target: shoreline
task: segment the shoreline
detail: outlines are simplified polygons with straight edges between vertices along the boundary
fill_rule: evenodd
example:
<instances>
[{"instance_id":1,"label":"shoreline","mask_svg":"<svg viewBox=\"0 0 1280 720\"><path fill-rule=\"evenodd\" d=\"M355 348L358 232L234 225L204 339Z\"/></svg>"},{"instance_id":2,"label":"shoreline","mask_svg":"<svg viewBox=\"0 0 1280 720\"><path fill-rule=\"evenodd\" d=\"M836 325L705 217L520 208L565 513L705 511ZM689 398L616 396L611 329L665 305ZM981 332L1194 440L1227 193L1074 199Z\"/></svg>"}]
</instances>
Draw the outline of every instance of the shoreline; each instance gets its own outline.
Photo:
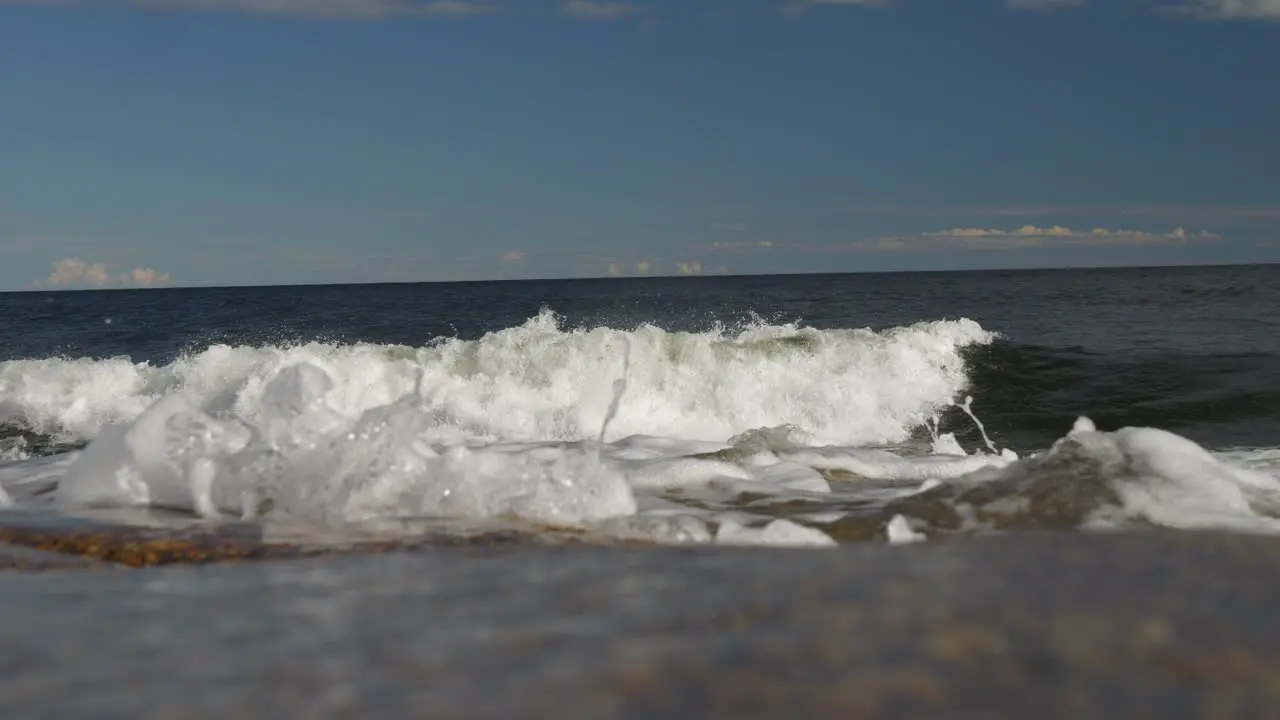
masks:
<instances>
[{"instance_id":1,"label":"shoreline","mask_svg":"<svg viewBox=\"0 0 1280 720\"><path fill-rule=\"evenodd\" d=\"M143 568L126 572L0 572L6 617L0 635L11 660L0 680L0 707L26 713L92 712L98 716L339 715L397 712L439 717L712 717L943 717L1037 714L1044 717L1263 717L1280 697L1280 628L1273 622L1275 592L1280 586L1280 538L1197 532L1152 531L1121 534L1037 533L959 538L901 546L856 543L835 549L604 546L540 542L520 533L477 535L469 543L444 532L373 552L300 547L244 561L252 536L188 534L194 546L220 536L240 562ZM144 530L118 535L150 542Z\"/></svg>"}]
</instances>

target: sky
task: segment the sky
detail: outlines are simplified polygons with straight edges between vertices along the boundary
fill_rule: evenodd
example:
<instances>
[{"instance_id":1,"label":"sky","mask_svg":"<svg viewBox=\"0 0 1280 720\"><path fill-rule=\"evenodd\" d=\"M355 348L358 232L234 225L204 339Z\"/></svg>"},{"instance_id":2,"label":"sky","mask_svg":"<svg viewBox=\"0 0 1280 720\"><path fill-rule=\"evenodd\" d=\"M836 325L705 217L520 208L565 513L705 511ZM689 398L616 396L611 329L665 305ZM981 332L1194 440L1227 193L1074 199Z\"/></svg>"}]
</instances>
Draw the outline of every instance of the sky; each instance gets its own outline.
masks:
<instances>
[{"instance_id":1,"label":"sky","mask_svg":"<svg viewBox=\"0 0 1280 720\"><path fill-rule=\"evenodd\" d=\"M530 0L0 0L0 289L223 285L1274 262L1280 253L1280 0L703 0L614 2Z\"/></svg>"}]
</instances>

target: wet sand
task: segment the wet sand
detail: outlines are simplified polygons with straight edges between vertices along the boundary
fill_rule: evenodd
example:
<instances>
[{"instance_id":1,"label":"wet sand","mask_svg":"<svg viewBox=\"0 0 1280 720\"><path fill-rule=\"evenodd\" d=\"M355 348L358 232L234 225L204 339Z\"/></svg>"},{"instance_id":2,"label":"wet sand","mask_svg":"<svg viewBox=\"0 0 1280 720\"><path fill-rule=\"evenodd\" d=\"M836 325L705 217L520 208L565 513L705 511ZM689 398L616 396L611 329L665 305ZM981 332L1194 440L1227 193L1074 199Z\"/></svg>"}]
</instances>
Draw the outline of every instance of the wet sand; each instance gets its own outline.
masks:
<instances>
[{"instance_id":1,"label":"wet sand","mask_svg":"<svg viewBox=\"0 0 1280 720\"><path fill-rule=\"evenodd\" d=\"M573 539L568 546L518 532L458 536L445 533L401 543L352 544L341 551L266 542L249 529L107 531L91 523L58 528L11 522L0 529L0 561L12 570L0 573L0 712L12 717L72 714L130 717L363 717L389 713L427 717L688 718L719 717L1121 717L1126 718L1269 717L1280 698L1280 630L1273 618L1280 601L1280 539L1164 532L1119 535L1035 534L961 539L899 547L865 544L830 550L604 547Z\"/></svg>"}]
</instances>

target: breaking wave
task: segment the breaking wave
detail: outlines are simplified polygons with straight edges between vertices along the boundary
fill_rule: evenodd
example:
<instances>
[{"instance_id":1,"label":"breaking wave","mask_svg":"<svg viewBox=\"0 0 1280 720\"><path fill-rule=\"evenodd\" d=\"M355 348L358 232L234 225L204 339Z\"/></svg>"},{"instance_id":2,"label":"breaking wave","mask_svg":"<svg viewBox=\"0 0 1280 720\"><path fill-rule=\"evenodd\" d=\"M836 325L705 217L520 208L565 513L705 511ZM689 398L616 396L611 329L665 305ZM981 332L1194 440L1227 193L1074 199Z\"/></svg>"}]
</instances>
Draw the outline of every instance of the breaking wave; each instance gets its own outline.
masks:
<instances>
[{"instance_id":1,"label":"breaking wave","mask_svg":"<svg viewBox=\"0 0 1280 720\"><path fill-rule=\"evenodd\" d=\"M566 329L552 312L544 312L522 324L472 340L442 339L423 347L325 343L254 347L214 346L158 366L116 359L44 358L0 362L0 414L9 462L0 466L0 503L159 508L209 517L290 518L345 522L414 517L520 518L665 541L829 545L838 540L884 538L894 541L1015 527L1119 527L1148 524L1273 532L1280 528L1280 483L1267 453L1216 454L1164 429L1130 428L1101 433L1085 418L1048 450L1024 457L992 440L971 404L970 393L991 394L1012 407L1018 400L992 367L1028 373L1037 360L1002 350L997 335L968 320L934 321L887 329L820 329L763 323L697 333L669 332L657 327ZM1036 370L1052 381L1052 367Z\"/></svg>"},{"instance_id":2,"label":"breaking wave","mask_svg":"<svg viewBox=\"0 0 1280 720\"><path fill-rule=\"evenodd\" d=\"M609 403L613 381L622 375L623 347L630 347L629 389L610 428L615 436L646 434L683 439L722 440L752 428L792 425L815 442L890 443L899 441L964 390L967 380L962 348L991 341L994 335L969 320L927 322L880 332L865 330L825 330L759 323L737 331L669 332L647 324L630 331L606 328L566 330L549 310L520 325L470 341L446 339L421 348L367 344L246 347L214 346L166 365L136 364L127 359L29 359L0 363L0 421L67 442L90 440L111 424L131 421L162 397L181 392L197 406L214 413L231 413L250 421L262 417L264 389L285 368L304 363L321 369L334 382L324 401L336 413L350 417L414 394L422 399L439 423L475 438L519 441L572 440L595 436Z\"/></svg>"}]
</instances>

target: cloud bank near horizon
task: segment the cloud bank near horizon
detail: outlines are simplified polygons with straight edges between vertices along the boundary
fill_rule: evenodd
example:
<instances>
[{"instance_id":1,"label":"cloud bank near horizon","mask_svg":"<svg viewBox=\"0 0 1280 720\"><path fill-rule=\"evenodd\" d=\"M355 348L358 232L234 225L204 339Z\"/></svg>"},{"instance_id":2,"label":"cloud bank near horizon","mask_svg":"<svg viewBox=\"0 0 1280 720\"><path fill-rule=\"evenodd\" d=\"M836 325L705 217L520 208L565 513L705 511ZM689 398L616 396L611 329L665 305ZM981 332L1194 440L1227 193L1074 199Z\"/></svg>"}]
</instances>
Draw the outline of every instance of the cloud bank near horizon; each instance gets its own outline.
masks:
<instances>
[{"instance_id":1,"label":"cloud bank near horizon","mask_svg":"<svg viewBox=\"0 0 1280 720\"><path fill-rule=\"evenodd\" d=\"M817 244L810 243L740 242L716 242L699 248L704 251L770 251L777 250L815 253L912 252L958 250L976 251L985 250L1028 250L1073 246L1102 247L1114 246L1133 247L1172 247L1221 243L1224 239L1220 234L1203 230L1189 231L1180 226L1163 233L1143 230L1098 228L1078 230L1058 225L1046 226L1024 225L1011 230L974 227L960 227L911 235L882 236L845 243Z\"/></svg>"},{"instance_id":2,"label":"cloud bank near horizon","mask_svg":"<svg viewBox=\"0 0 1280 720\"><path fill-rule=\"evenodd\" d=\"M54 262L49 276L39 285L52 288L143 288L167 286L172 282L169 273L146 267L136 267L118 274L112 274L105 263L84 261L78 257L71 257Z\"/></svg>"},{"instance_id":3,"label":"cloud bank near horizon","mask_svg":"<svg viewBox=\"0 0 1280 720\"><path fill-rule=\"evenodd\" d=\"M1045 227L1025 225L1011 231L977 228L955 228L908 238L894 238L890 240L915 241L931 246L933 241L941 241L967 249L1006 249L1029 248L1057 245L1117 246L1174 246L1195 243L1217 243L1223 239L1220 235L1206 231L1188 232L1182 226L1165 233L1157 233L1141 230L1096 228L1085 231L1074 230L1060 225Z\"/></svg>"}]
</instances>

